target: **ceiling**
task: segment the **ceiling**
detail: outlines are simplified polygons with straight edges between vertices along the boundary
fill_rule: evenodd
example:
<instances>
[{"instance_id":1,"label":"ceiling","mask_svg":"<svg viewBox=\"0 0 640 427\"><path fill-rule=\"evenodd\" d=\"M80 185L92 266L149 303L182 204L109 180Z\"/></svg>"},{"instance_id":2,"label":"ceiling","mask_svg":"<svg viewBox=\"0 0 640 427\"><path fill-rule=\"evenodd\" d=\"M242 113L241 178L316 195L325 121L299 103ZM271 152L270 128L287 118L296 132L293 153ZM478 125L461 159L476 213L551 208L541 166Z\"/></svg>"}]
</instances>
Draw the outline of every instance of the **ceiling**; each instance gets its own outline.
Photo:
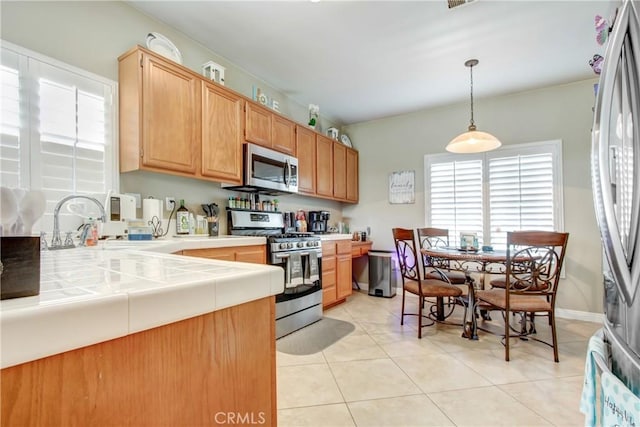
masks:
<instances>
[{"instance_id":1,"label":"ceiling","mask_svg":"<svg viewBox=\"0 0 640 427\"><path fill-rule=\"evenodd\" d=\"M595 15L599 14L609 20L613 18L618 1L508 1L476 0L448 10L446 0L430 1L262 1L129 1L133 7L175 28L291 98L301 105L318 104L322 115L340 124L351 124L447 104L469 101L469 69L463 65L467 59L476 58L481 62L473 68L474 98L482 98L597 77L587 62L597 53L604 55L604 48L596 42Z\"/></svg>"}]
</instances>

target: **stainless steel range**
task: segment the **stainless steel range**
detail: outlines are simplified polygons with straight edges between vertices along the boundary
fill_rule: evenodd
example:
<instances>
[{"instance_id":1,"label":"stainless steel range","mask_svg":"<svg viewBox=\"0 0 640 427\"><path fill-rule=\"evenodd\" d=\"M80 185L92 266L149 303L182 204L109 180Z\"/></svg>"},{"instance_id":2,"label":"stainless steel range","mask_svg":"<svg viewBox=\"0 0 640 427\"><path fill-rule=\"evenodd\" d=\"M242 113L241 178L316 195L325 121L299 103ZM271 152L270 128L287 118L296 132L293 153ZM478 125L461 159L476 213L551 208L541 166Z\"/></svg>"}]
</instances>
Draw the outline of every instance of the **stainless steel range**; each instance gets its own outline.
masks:
<instances>
[{"instance_id":1,"label":"stainless steel range","mask_svg":"<svg viewBox=\"0 0 640 427\"><path fill-rule=\"evenodd\" d=\"M320 238L310 233L285 233L283 214L279 212L269 212L228 209L228 222L229 234L234 235L267 236L267 259L269 264L282 266L285 271L285 289L283 293L276 296L276 338L282 337L317 321L322 318L322 293L321 276L322 254Z\"/></svg>"}]
</instances>

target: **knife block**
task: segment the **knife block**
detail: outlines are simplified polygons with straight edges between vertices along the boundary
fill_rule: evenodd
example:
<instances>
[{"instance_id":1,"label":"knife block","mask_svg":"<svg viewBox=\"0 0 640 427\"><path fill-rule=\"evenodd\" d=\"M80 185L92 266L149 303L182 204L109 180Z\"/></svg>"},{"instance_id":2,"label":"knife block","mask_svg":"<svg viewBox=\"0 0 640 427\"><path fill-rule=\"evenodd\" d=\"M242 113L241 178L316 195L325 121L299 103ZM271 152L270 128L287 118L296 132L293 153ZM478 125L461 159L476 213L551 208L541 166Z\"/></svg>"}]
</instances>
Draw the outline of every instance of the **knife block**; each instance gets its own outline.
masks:
<instances>
[{"instance_id":1,"label":"knife block","mask_svg":"<svg viewBox=\"0 0 640 427\"><path fill-rule=\"evenodd\" d=\"M0 300L22 297L38 295L40 291L40 237L22 236L9 236L0 238Z\"/></svg>"}]
</instances>

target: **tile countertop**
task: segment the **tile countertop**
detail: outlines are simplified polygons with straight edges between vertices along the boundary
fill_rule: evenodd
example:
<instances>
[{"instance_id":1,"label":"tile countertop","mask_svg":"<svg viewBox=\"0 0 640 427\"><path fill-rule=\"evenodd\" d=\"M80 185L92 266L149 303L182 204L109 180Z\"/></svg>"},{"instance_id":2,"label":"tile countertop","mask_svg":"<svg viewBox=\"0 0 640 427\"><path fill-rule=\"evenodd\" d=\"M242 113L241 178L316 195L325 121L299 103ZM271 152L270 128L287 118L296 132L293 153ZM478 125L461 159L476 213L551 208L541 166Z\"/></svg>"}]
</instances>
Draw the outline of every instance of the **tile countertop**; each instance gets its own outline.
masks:
<instances>
[{"instance_id":1,"label":"tile countertop","mask_svg":"<svg viewBox=\"0 0 640 427\"><path fill-rule=\"evenodd\" d=\"M319 236L321 240L321 241L338 240L351 240L352 238L352 234L320 234Z\"/></svg>"},{"instance_id":2,"label":"tile countertop","mask_svg":"<svg viewBox=\"0 0 640 427\"><path fill-rule=\"evenodd\" d=\"M1 345L0 354L0 369L134 333L280 293L284 286L284 271L281 267L178 256L170 253L185 249L257 245L266 244L264 237L249 237L223 236L216 238L183 238L141 242L123 241L100 242L97 247L41 252L41 290L38 296L4 300L0 302Z\"/></svg>"}]
</instances>

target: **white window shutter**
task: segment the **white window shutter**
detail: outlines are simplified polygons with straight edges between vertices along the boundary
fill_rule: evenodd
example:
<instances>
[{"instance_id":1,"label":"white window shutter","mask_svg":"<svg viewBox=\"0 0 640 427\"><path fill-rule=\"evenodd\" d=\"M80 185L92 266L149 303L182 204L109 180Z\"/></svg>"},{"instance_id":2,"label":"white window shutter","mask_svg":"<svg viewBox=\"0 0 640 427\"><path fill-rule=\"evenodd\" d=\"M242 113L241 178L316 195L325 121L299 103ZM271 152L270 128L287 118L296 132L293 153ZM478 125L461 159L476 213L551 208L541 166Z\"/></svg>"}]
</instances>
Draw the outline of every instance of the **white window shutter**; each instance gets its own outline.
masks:
<instances>
[{"instance_id":1,"label":"white window shutter","mask_svg":"<svg viewBox=\"0 0 640 427\"><path fill-rule=\"evenodd\" d=\"M1 178L3 186L42 190L48 199L44 218L35 225L34 231L51 231L53 208L60 199L71 194L96 195L100 200L108 190L118 190L114 125L115 111L113 96L117 84L113 82L5 42L2 51L2 139L0 145ZM85 205L89 210L81 210L83 203L61 210L61 230L74 230L82 221L82 216L96 217L99 211L89 203Z\"/></svg>"},{"instance_id":2,"label":"white window shutter","mask_svg":"<svg viewBox=\"0 0 640 427\"><path fill-rule=\"evenodd\" d=\"M478 236L478 241L482 242L483 222L482 174L482 160L476 160L456 161L437 163L432 164L430 174L431 226L439 228L445 228L449 230L451 244L458 242L460 232L475 232Z\"/></svg>"}]
</instances>

